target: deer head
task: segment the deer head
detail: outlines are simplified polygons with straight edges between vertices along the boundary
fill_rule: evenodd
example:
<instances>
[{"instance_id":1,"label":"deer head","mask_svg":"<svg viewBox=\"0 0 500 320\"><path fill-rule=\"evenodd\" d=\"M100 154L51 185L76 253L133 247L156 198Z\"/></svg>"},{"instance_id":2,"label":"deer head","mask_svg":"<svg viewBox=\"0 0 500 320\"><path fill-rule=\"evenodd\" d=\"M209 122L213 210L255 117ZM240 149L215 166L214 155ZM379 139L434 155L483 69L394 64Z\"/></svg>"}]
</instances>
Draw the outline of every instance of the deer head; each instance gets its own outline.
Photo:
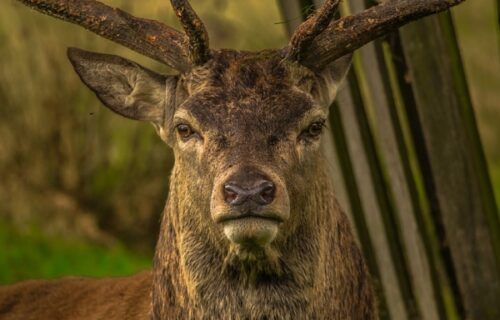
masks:
<instances>
[{"instance_id":1,"label":"deer head","mask_svg":"<svg viewBox=\"0 0 500 320\"><path fill-rule=\"evenodd\" d=\"M327 26L339 1L328 2L318 15L310 18L293 37L289 48L254 53L229 50L211 51L208 44L208 37L203 25L186 1L171 1L186 31L188 43L189 69L183 70L181 75L163 76L120 57L87 52L77 49L69 49L68 55L76 71L84 82L108 108L125 117L152 122L160 136L175 152L175 171L182 177L186 192L197 207L190 217L179 217L180 221L200 230L206 230L212 239L223 242L229 240L231 251L241 258L248 259L263 252L271 252L271 242L291 235L304 218L292 199L298 199L304 193L297 191L313 184L303 172L312 171L317 164L321 133L326 123L328 108L335 95L336 88L350 66L350 55L313 70L297 62L309 45L314 36Z\"/></svg>"},{"instance_id":2,"label":"deer head","mask_svg":"<svg viewBox=\"0 0 500 320\"><path fill-rule=\"evenodd\" d=\"M338 60L316 73L297 63L285 59L280 51L254 53L225 50L201 54L191 53L193 61L207 55L211 59L181 75L171 76L159 75L123 58L87 52L77 49L69 49L68 55L80 77L108 108L125 117L152 122L160 137L175 151L174 189L180 184L197 209L188 217L179 216L180 224L189 224L191 229L205 230L211 238L223 242L230 240L231 252L249 259L252 255L271 249L270 242L290 236L305 217L293 202L304 195L303 188L312 188L315 177L304 172L312 172L320 159L319 151L320 139L337 86L349 67L350 55Z\"/></svg>"},{"instance_id":3,"label":"deer head","mask_svg":"<svg viewBox=\"0 0 500 320\"><path fill-rule=\"evenodd\" d=\"M405 0L378 5L361 13L331 22L340 0L327 0L319 10L300 25L285 48L258 52L247 52L231 50L210 50L208 36L203 24L186 0L170 0L185 31L184 35L156 21L140 19L92 0L69 1L55 0L20 0L25 4L52 15L71 21L177 69L180 74L168 76L158 74L124 58L74 49L68 49L69 58L81 79L109 109L125 117L152 123L159 135L174 151L175 157L167 219L172 228L163 225L159 248L171 246L169 250L157 252L155 267L169 269L168 263L181 265L183 279L166 279L178 294L192 298L209 287L205 279L229 269L234 273L240 272L253 282L256 276L273 277L272 283L279 286L281 277L286 288L318 286L326 290L349 291L346 284L350 269L364 274L363 264L353 258L353 243L350 239L334 258L327 257L333 248L324 244L338 241L331 238L328 228L340 228L347 239L352 238L344 225L344 218L334 203L320 147L322 133L328 117L328 109L350 64L351 52L377 37L410 21L445 9L464 0ZM335 282L327 276L315 281L308 268L319 274L329 268L346 276L333 285L320 285L314 281ZM287 298L295 302L284 306L307 304L308 298L290 289ZM265 314L279 316L277 302ZM219 307L198 302L205 310ZM310 258L309 252L318 252L324 247L322 253ZM346 268L334 267L340 263L346 264ZM160 272L159 277L166 277L167 272ZM210 264L218 271L214 272L206 264ZM251 319L257 314L249 311Z\"/></svg>"}]
</instances>

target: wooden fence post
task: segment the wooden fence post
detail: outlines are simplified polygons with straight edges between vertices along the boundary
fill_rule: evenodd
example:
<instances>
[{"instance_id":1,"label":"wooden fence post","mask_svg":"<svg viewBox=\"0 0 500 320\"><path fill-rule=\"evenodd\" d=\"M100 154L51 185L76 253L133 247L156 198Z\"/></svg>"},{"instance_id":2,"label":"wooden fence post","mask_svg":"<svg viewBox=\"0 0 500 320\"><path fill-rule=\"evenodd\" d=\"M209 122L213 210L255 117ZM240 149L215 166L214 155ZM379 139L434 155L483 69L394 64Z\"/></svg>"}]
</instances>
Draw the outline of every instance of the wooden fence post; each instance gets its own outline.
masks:
<instances>
[{"instance_id":1,"label":"wooden fence post","mask_svg":"<svg viewBox=\"0 0 500 320\"><path fill-rule=\"evenodd\" d=\"M410 79L418 109L410 113L417 114L422 133L421 142L430 167L426 170L428 174L424 175L434 218L441 227L440 232L444 255L449 249L448 267L458 281L459 298L463 305L461 316L466 319L500 319L500 240L500 225L496 206L477 129L450 14L446 13L427 18L407 26L400 30L403 48L409 70Z\"/></svg>"}]
</instances>

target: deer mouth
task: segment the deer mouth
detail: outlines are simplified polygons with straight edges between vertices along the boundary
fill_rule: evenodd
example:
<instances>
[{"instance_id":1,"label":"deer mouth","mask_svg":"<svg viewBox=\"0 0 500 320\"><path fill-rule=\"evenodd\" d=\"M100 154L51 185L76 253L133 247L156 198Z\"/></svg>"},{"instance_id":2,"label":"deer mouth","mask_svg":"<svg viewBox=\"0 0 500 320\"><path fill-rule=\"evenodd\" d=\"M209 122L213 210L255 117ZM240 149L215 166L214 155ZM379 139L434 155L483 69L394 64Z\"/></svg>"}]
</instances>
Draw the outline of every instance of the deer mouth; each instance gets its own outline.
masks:
<instances>
[{"instance_id":1,"label":"deer mouth","mask_svg":"<svg viewBox=\"0 0 500 320\"><path fill-rule=\"evenodd\" d=\"M272 242L276 237L279 230L279 225L285 220L280 215L273 213L257 213L253 212L241 213L233 213L221 215L214 220L218 223L222 225L225 236L233 243L243 245L253 244L263 247Z\"/></svg>"},{"instance_id":2,"label":"deer mouth","mask_svg":"<svg viewBox=\"0 0 500 320\"><path fill-rule=\"evenodd\" d=\"M242 213L235 213L231 212L231 213L221 215L215 219L215 223L223 223L240 220L249 219L258 219L267 220L278 224L284 221L282 217L275 213L263 213L265 214L259 213L249 212L241 214Z\"/></svg>"}]
</instances>

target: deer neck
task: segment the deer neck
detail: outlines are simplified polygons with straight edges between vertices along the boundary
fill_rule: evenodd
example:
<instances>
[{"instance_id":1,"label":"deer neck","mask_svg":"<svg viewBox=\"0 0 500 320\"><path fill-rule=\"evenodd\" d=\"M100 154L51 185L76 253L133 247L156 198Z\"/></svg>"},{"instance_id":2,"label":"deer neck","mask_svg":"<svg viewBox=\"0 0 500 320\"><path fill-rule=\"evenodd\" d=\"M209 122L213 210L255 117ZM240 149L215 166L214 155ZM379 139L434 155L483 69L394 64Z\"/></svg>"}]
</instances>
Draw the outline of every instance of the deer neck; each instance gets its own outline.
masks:
<instances>
[{"instance_id":1,"label":"deer neck","mask_svg":"<svg viewBox=\"0 0 500 320\"><path fill-rule=\"evenodd\" d=\"M309 191L317 196L305 196L299 209L304 217L303 224L297 227L292 237L278 248L280 272L270 276L265 273L257 274L251 279L242 276L243 270L228 268L226 264L228 248L216 244L216 240L207 232L199 232L193 221L183 221L182 216L195 216L194 210L206 210L185 199L185 190L180 190L175 180L176 175L174 170L170 193L164 213L160 237L157 245L154 268L152 319L293 319L330 318L332 314L346 315L343 299L347 299L353 306L346 306L350 311L359 297L351 296L359 288L359 275L365 276L364 265L351 236L346 218L336 203L331 186L325 181L319 181Z\"/></svg>"}]
</instances>

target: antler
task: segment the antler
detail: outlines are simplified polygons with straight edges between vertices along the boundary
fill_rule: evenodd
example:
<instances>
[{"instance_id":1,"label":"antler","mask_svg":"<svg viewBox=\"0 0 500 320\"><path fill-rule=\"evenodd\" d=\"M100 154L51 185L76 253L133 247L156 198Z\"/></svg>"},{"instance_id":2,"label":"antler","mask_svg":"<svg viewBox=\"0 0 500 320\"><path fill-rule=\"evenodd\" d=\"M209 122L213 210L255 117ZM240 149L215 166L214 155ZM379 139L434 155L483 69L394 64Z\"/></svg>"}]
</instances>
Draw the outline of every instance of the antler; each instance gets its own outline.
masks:
<instances>
[{"instance_id":1,"label":"antler","mask_svg":"<svg viewBox=\"0 0 500 320\"><path fill-rule=\"evenodd\" d=\"M202 23L187 1L179 0L171 0L172 4L186 32L187 36L174 29L154 20L143 19L135 17L119 9L113 8L94 0L17 0L24 4L43 13L77 24L99 35L116 42L144 55L166 64L177 70L184 72L189 71L193 65L201 64L209 60L208 37Z\"/></svg>"},{"instance_id":2,"label":"antler","mask_svg":"<svg viewBox=\"0 0 500 320\"><path fill-rule=\"evenodd\" d=\"M197 65L202 65L210 59L210 55L208 34L201 19L197 15L190 5L188 1L184 0L171 0L172 5L189 39L189 51L192 64Z\"/></svg>"},{"instance_id":3,"label":"antler","mask_svg":"<svg viewBox=\"0 0 500 320\"><path fill-rule=\"evenodd\" d=\"M414 20L443 11L464 1L465 0L410 0L388 1L354 15L345 17L331 23L325 29L323 19L333 16L338 0L327 0L318 12L301 25L294 34L285 54L287 58L297 61L314 70L320 70L335 60L359 48L365 44ZM312 25L311 31L304 30L308 25Z\"/></svg>"},{"instance_id":4,"label":"antler","mask_svg":"<svg viewBox=\"0 0 500 320\"><path fill-rule=\"evenodd\" d=\"M44 13L79 25L102 36L168 65L182 72L189 71L193 65L202 65L211 58L208 37L205 27L187 0L170 0L179 18L187 36L157 21L137 18L123 11L105 5L95 0L17 0L28 6ZM465 0L407 0L389 1L352 16L345 17L330 23L340 0L327 0L319 11L298 27L284 53L286 58L297 61L314 70L319 70L340 57L389 32L416 19L445 10Z\"/></svg>"},{"instance_id":5,"label":"antler","mask_svg":"<svg viewBox=\"0 0 500 320\"><path fill-rule=\"evenodd\" d=\"M300 61L304 54L309 48L314 39L328 27L338 7L340 0L327 0L318 12L312 15L304 22L298 26L291 38L289 47L286 58L293 60Z\"/></svg>"}]
</instances>

